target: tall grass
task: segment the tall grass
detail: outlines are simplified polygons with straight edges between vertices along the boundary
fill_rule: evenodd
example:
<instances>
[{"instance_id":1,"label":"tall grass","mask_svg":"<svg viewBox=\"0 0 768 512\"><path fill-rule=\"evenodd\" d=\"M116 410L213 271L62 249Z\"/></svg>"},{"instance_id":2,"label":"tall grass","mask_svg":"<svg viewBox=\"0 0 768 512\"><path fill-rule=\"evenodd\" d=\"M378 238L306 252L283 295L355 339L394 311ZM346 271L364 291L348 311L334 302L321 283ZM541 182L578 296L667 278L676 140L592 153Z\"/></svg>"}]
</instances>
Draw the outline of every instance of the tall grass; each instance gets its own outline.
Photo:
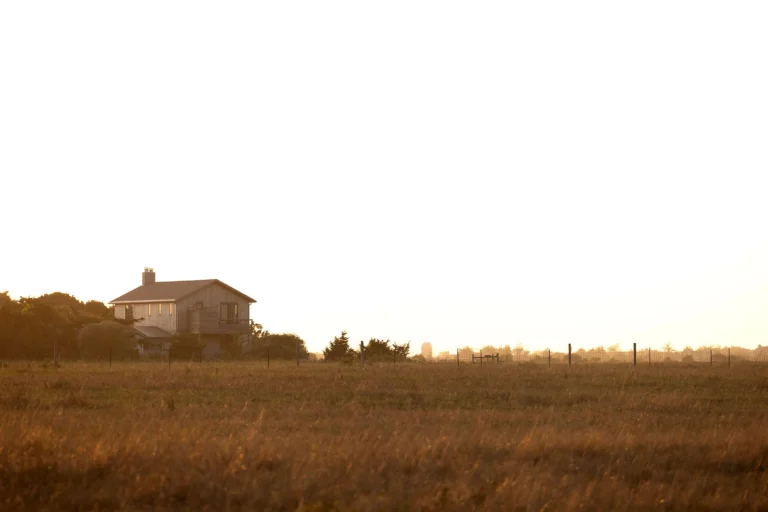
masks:
<instances>
[{"instance_id":1,"label":"tall grass","mask_svg":"<svg viewBox=\"0 0 768 512\"><path fill-rule=\"evenodd\" d=\"M670 365L632 370L626 365L579 366L571 369L521 365L369 365L365 368L319 364L302 366L237 363L176 364L169 369L165 363L67 364L57 368L12 363L0 369L0 509L262 509L343 510L544 509L758 509L768 504L768 367L742 363L731 367Z\"/></svg>"}]
</instances>

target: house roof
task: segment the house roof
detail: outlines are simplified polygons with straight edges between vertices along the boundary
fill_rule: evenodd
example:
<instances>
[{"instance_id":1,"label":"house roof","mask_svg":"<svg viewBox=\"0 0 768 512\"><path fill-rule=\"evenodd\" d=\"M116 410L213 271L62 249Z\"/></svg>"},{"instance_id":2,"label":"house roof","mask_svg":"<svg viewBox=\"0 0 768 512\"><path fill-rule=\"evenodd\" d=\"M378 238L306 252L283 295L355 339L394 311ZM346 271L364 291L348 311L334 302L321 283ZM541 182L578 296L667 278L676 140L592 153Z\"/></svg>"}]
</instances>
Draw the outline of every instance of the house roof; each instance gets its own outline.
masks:
<instances>
[{"instance_id":1,"label":"house roof","mask_svg":"<svg viewBox=\"0 0 768 512\"><path fill-rule=\"evenodd\" d=\"M173 336L171 334L158 327L154 326L133 326L133 327L137 334L146 339L163 339L170 338Z\"/></svg>"},{"instance_id":2,"label":"house roof","mask_svg":"<svg viewBox=\"0 0 768 512\"><path fill-rule=\"evenodd\" d=\"M206 287L214 284L218 284L243 297L251 303L255 303L257 301L216 279L209 279L207 280L173 281L157 282L140 286L117 298L111 301L110 304L136 303L139 302L174 302L186 297Z\"/></svg>"}]
</instances>

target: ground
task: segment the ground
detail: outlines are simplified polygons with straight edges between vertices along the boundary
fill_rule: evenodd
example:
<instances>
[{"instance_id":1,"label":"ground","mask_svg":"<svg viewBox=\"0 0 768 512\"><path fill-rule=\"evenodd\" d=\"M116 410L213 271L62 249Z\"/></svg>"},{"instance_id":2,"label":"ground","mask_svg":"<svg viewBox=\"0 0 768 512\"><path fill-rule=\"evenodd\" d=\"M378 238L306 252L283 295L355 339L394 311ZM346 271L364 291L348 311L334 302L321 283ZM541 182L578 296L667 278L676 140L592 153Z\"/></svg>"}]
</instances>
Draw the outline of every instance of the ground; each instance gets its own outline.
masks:
<instances>
[{"instance_id":1,"label":"ground","mask_svg":"<svg viewBox=\"0 0 768 512\"><path fill-rule=\"evenodd\" d=\"M0 510L44 509L373 510L494 510L757 509L768 507L768 365L667 365L632 369L630 365L539 366L530 364L455 365L451 364L390 364L365 367L317 363L301 365L250 363L152 363L64 363L59 369L42 363L0 363Z\"/></svg>"}]
</instances>

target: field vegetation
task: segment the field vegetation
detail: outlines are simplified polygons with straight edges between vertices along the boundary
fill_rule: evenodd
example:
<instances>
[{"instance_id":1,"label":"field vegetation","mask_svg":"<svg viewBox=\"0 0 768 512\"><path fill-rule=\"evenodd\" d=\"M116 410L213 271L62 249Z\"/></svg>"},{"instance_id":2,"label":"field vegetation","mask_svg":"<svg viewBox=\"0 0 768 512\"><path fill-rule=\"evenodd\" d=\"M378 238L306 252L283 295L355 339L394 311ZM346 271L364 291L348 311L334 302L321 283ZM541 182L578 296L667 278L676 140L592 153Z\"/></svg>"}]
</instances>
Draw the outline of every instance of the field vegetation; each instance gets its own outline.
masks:
<instances>
[{"instance_id":1,"label":"field vegetation","mask_svg":"<svg viewBox=\"0 0 768 512\"><path fill-rule=\"evenodd\" d=\"M578 365L568 370L566 365L500 364L370 364L365 367L332 363L272 364L270 368L259 362L143 363L66 363L57 368L49 364L16 362L0 364L0 510L206 509L211 510L470 510L765 509L768 505L768 366L748 363L731 365L671 364L632 368L627 364Z\"/></svg>"}]
</instances>

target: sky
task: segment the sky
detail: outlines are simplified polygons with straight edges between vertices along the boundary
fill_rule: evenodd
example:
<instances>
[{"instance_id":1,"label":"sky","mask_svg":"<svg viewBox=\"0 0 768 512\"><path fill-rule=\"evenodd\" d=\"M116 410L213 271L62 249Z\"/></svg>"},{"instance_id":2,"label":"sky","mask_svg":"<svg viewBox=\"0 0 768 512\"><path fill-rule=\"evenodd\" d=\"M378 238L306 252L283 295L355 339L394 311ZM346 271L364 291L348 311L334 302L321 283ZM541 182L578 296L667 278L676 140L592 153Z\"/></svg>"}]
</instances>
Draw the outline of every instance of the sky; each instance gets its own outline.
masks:
<instances>
[{"instance_id":1,"label":"sky","mask_svg":"<svg viewBox=\"0 0 768 512\"><path fill-rule=\"evenodd\" d=\"M436 352L467 346L522 344L531 349L620 345L632 346L768 345L768 144L767 3L757 1L535 2L403 1L245 2L155 1L120 2L1 2L0 12L0 288L19 298L58 291L107 302L139 285L143 266L154 267L158 280L219 279L257 299L250 316L272 332L295 332L316 352L345 329L354 343L374 337L410 343L414 350L428 340Z\"/></svg>"}]
</instances>

